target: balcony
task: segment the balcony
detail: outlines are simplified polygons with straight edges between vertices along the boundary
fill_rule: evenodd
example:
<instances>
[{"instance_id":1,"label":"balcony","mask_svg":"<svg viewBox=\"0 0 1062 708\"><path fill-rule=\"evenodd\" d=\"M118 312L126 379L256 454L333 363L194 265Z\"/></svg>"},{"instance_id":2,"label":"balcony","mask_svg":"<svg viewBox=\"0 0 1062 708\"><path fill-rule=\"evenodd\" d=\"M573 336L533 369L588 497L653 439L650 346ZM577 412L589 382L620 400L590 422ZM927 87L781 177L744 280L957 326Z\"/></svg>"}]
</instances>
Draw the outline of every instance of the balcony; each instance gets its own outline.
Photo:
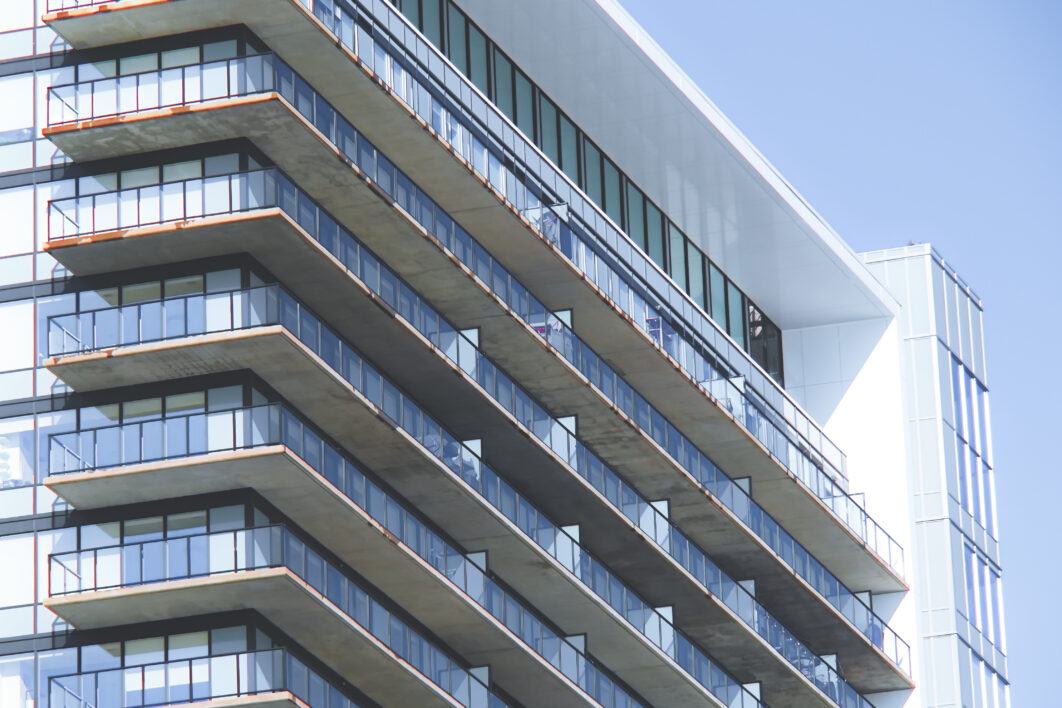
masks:
<instances>
[{"instance_id":1,"label":"balcony","mask_svg":"<svg viewBox=\"0 0 1062 708\"><path fill-rule=\"evenodd\" d=\"M832 568L847 584L876 591L893 590L904 587L895 569L902 566L902 554L888 536L832 482L822 469L808 462L801 450L807 450L799 437L795 441L781 432L787 429L782 417L772 413L766 402L743 388L743 384L720 378L705 358L675 350L672 354L685 361L691 361L699 376L683 371L676 361L652 372L659 358L656 352L678 347L681 343L678 333L667 327L665 321L635 293L624 289L628 310L634 308L635 322L642 322L642 331L632 330L624 324L616 331L602 331L598 344L607 340L606 357L620 364L620 370L651 372L643 375L628 375L640 390L649 391L663 412L674 419L687 422L684 431L701 447L713 450L717 461L726 469L740 469L752 477L758 499L783 525L794 529L800 541L817 555L833 559ZM78 113L85 109L91 117L100 112L97 104L103 107L103 112L134 112L133 122L155 125L155 118L170 119L168 111L149 110L138 114L142 94L150 107L169 101L187 101L188 71L195 75L196 66L165 77L166 71L52 89L60 106L71 104ZM246 92L247 86L270 87L297 84L299 78L287 76L286 65L265 55L229 61L221 69L203 65L202 72L217 74L211 95ZM372 179L379 178L386 166L388 178L380 187L388 196L396 194L394 167L358 136L358 150L353 150L353 129L319 100L309 100L306 116L319 126L323 125L336 144L351 144L344 152L349 160L356 161ZM566 255L585 270L588 257L596 275L608 278L608 267L587 250L584 241L563 222L532 214L541 233L552 229L550 237L537 233L543 243L551 241ZM90 152L100 149L114 152L113 146L98 148L100 143L81 133L105 136L123 135L122 126L104 119L99 125L93 120L72 124L89 129L71 131L61 126L53 134L54 139L72 151L84 146ZM462 299L454 297L453 287L446 285L447 292L438 292L439 288L429 289L428 295L437 302L454 304L458 311L448 313L458 320L471 318L473 313L457 305ZM421 219L425 201L430 212L437 209L430 199L422 198L417 186L401 184L404 175L398 174L398 191L414 189L418 199L409 198L406 209ZM359 229L363 237L386 258L396 248L395 241L382 237L371 229ZM851 552L853 541L858 548L873 549L891 559L894 569L889 570L876 563L866 564L862 554ZM405 252L402 259L392 262L417 264L416 272L402 272L419 288L427 276L419 263ZM210 110L204 109L202 90L196 90L190 99L203 113L234 108L224 101L212 100ZM357 214L358 204L351 204L349 197L335 202L339 218L353 213L368 223L365 214ZM125 135L126 142L135 142L142 132L165 136L173 142L169 132L156 127ZM498 247L512 249L514 234L502 235L503 228L492 231L501 239ZM591 317L578 320L605 325L613 320L602 311ZM583 298L589 307L603 306L597 290ZM777 463L784 459L802 462L795 472ZM277 143L280 131L270 130L260 139ZM721 404L719 408L702 405L705 393ZM124 80L132 82L125 90L127 104L123 109L122 89L117 82ZM304 174L312 182L320 182L321 169ZM305 154L322 146L310 136ZM693 420L703 421L705 413L710 425L689 426ZM285 169L301 169L295 156ZM295 140L283 140L283 147L290 153ZM478 214L485 206L464 203L462 209L474 207ZM674 389L676 371L682 375L684 382ZM518 225L525 235L517 239L526 242L526 221ZM248 83L241 75L248 72L257 77ZM586 280L577 272L578 287L584 287ZM594 332L580 331L593 344ZM640 342L620 342L629 334ZM170 99L164 99L164 85L169 85ZM808 525L808 519L822 518L821 523ZM482 308L481 301L470 301L474 308ZM844 528L835 526L838 516L845 524ZM322 203L331 201L327 193L322 193ZM553 283L547 291L558 292L557 284ZM427 231L434 230L430 213ZM136 88L143 83L148 86L147 92ZM477 153L471 137L466 143ZM278 163L289 157L278 153ZM495 174L485 165L483 174ZM528 253L516 259L526 263ZM541 207L533 207L528 212L541 212ZM271 67L278 77L269 79ZM337 180L331 180L333 194ZM97 101L96 93L107 98ZM530 200L532 194L520 192ZM437 234L445 244L445 235ZM755 431L755 436L741 431ZM700 384L701 376L709 377ZM295 131L305 138L304 131ZM116 145L123 141L114 138ZM740 427L732 427L736 420ZM809 487L815 494L808 495Z\"/></svg>"},{"instance_id":2,"label":"balcony","mask_svg":"<svg viewBox=\"0 0 1062 708\"><path fill-rule=\"evenodd\" d=\"M193 703L205 706L223 705L243 708L358 708L358 704L284 649L270 649L252 652L245 652L55 676L49 679L47 705L53 708L93 708L97 706L113 706L125 708Z\"/></svg>"},{"instance_id":3,"label":"balcony","mask_svg":"<svg viewBox=\"0 0 1062 708\"><path fill-rule=\"evenodd\" d=\"M598 323L580 334L622 370L644 372L630 379L700 444L711 443L723 468L747 470L757 483L757 495L778 519L799 530L804 545L822 544L821 556L840 559L833 569L851 585L879 592L902 590L902 551L843 491L843 457L799 409L643 256L636 252L583 196L560 186L566 181L528 143L516 163L527 163L531 174L550 173L549 185L579 207L561 217L581 224L567 235L574 249L558 248L552 255L540 247L550 240L539 231L540 243L526 237L526 221L515 212L520 208L540 226L535 207L524 210L525 202L547 191L532 180L524 184L491 151L520 143L523 137L467 84L468 92L450 87L465 82L440 59L433 70L448 88L392 55L403 41L410 56L434 57L434 52L399 15L383 7L359 8L378 28L373 35L354 29L353 19L327 2L314 5L317 19L294 3L277 2L245 16L234 1L231 7L177 20L181 10L115 5L145 34L227 24L237 15L328 94L342 112L359 116L359 128L407 169L446 208L461 213L463 222L538 292L549 293L547 304L554 308L575 306L581 323ZM94 7L52 15L47 19L78 46L115 40L109 20ZM437 160L438 148L426 149L421 131L393 119L395 107L387 108L388 96L459 157L458 163ZM798 522L830 511L847 525L851 538L806 529ZM613 292L621 270L629 281L631 269L614 260L617 253L650 278L633 291ZM701 399L706 393L730 410L707 430L698 424L706 412ZM847 549L853 540L879 557L884 568L869 567ZM675 323L673 312L662 317L651 291L661 292L685 323ZM811 505L789 489L794 483L808 486L818 498ZM476 185L487 182L501 202L484 202ZM573 271L570 277L557 279L556 256L564 257ZM730 372L718 362L706 350L723 351L736 368ZM636 338L614 319L633 319L642 332ZM696 362L681 380L673 377L692 358ZM748 434L735 436L726 421L737 422ZM282 16L293 21L280 35L276 20ZM671 354L672 362L658 362L653 349ZM598 238L614 255L600 259ZM471 115L490 114L484 126L477 126ZM314 41L330 29L335 32L330 42ZM159 20L168 11L177 25ZM303 13L301 24L287 13ZM374 79L388 90L375 92ZM373 77L360 69L373 66ZM765 451L776 459L761 460Z\"/></svg>"},{"instance_id":4,"label":"balcony","mask_svg":"<svg viewBox=\"0 0 1062 708\"><path fill-rule=\"evenodd\" d=\"M506 448L501 458L515 460L511 469L543 488L546 496L556 496L557 489L573 490L560 494L583 513L576 518L589 521L586 535L598 541L591 544L607 563L627 568L638 589L644 594L675 605L676 616L708 650L727 651L733 668L742 674L769 678L773 689L793 694L802 688L816 694L808 673L823 674L823 684L848 690L848 686L760 605L747 591L720 572L719 568L655 509L578 444L577 440L530 400L530 408L525 436L516 435L516 443L524 442L523 449ZM180 313L210 311L208 303L187 306L181 299L53 318L54 348L93 349L113 341L160 338L160 331L145 332L145 327L159 328L173 320L158 309L175 305ZM448 347L457 369L473 383L483 381L493 394L511 402L526 397L468 342L456 338L457 346ZM304 319L296 314L299 306L281 293L279 305L270 305L267 293L277 292L276 287L229 294L229 317L220 317L218 326L256 319L278 308L288 312L288 319L302 327ZM248 298L255 316L235 315L237 295ZM503 426L519 425L520 407L492 411L494 416L509 414L510 424ZM528 449L525 441L536 440L537 431L547 432L541 446ZM616 544L615 538L627 538L632 531L642 542ZM603 471L612 481L586 482L595 471L599 478ZM193 330L199 332L205 315L195 313ZM190 327L181 323L175 334L186 334ZM85 332L92 333L92 341L82 343ZM567 464L572 464L581 472L573 474ZM712 602L702 601L706 590ZM200 304L202 296L188 300Z\"/></svg>"},{"instance_id":5,"label":"balcony","mask_svg":"<svg viewBox=\"0 0 1062 708\"><path fill-rule=\"evenodd\" d=\"M52 352L90 352L49 359L49 368L75 388L91 389L179 376L178 371L206 373L250 367L346 448L352 451L465 547L489 550L492 567L516 589L568 631L593 635L598 657L620 675L633 669L632 687L650 701L705 700L722 692L724 699L756 704L734 679L711 679L693 664L715 665L711 660L672 627L670 621L630 591L567 533L521 498L470 450L434 421L346 344L276 286L165 301L52 318ZM140 326L145 322L166 322L167 332ZM192 316L161 316L159 306ZM202 326L203 317L212 310L216 319ZM543 570L555 579L543 584ZM199 301L213 298L213 309ZM342 420L335 416L336 409L345 411Z\"/></svg>"},{"instance_id":6,"label":"balcony","mask_svg":"<svg viewBox=\"0 0 1062 708\"><path fill-rule=\"evenodd\" d=\"M77 509L90 509L241 488L254 489L307 532L327 543L329 549L474 664L490 664L493 679L519 700L531 703L535 698L559 705L571 700L573 690L626 704L627 692L590 657L562 637L486 574L482 568L419 521L404 502L385 491L346 456L291 411L276 403L246 408L54 434L50 438L48 487Z\"/></svg>"},{"instance_id":7,"label":"balcony","mask_svg":"<svg viewBox=\"0 0 1062 708\"><path fill-rule=\"evenodd\" d=\"M492 309L501 305L510 317L483 317L482 337L529 375L524 380L564 410L578 414L580 434L604 453L616 448L617 468L648 494L668 494L673 516L705 548L723 550L723 559L759 581L761 596L797 634L813 637L823 653L841 653L844 671L856 685L874 690L908 685L903 674L898 685L884 659L904 668L909 661L907 646L798 544L702 454L689 453L690 444L638 394L632 391L576 336L481 249L465 249L479 258L468 263L481 277L461 277L459 264L451 277L433 269L431 281L458 292L459 300ZM158 185L51 202L49 210L50 246L57 257L80 275L226 253L234 240L279 273L301 294L323 307L347 337L372 332L363 347L394 365L402 335L390 331L402 323L432 343L437 356L456 365L454 371L495 400L513 385L475 346L402 282L360 242L276 169ZM556 509L556 488L566 488L562 517L605 501L563 478L542 477L540 467L551 462L525 446L536 434L513 436L520 414L511 402L528 398L522 393L506 393L503 415L460 386L438 362L421 356L401 370L392 365L389 373L444 417L459 432L465 419L484 434L486 448L503 458L522 460L536 502ZM386 242L420 242L417 225L397 209ZM596 536L611 538L629 531L604 517L583 536L593 548ZM567 452L580 444L565 437L555 448L586 477L585 461ZM633 516L635 527L667 526L652 508ZM378 296L391 310L368 307L363 295ZM687 453L686 469L668 453L673 447ZM549 416L532 401L529 421ZM252 217L283 226L251 229ZM673 480L677 474L688 484L676 490ZM429 245L428 254L444 255L440 250ZM618 549L626 563L630 549Z\"/></svg>"},{"instance_id":8,"label":"balcony","mask_svg":"<svg viewBox=\"0 0 1062 708\"><path fill-rule=\"evenodd\" d=\"M506 704L466 670L418 634L284 527L274 526L187 536L56 554L49 556L49 598L45 605L79 630L250 608L259 611L293 639L377 701L384 704L500 708Z\"/></svg>"}]
</instances>

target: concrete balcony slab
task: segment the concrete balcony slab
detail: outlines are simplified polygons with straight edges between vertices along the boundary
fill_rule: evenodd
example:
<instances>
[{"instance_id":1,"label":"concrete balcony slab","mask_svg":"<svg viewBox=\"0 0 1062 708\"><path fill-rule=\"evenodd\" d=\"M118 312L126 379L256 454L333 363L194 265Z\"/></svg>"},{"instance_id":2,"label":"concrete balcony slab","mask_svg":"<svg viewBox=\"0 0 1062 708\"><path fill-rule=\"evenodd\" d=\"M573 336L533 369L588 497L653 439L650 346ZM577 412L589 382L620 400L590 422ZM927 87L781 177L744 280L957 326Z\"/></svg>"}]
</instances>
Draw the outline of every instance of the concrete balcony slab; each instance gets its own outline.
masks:
<instances>
[{"instance_id":1,"label":"concrete balcony slab","mask_svg":"<svg viewBox=\"0 0 1062 708\"><path fill-rule=\"evenodd\" d=\"M489 567L570 635L588 634L588 649L650 702L671 705L718 704L718 700L590 590L457 475L282 327L268 326L50 359L47 366L76 390L89 390L199 374L251 369L346 449L352 452L466 549L487 551Z\"/></svg>"},{"instance_id":2,"label":"concrete balcony slab","mask_svg":"<svg viewBox=\"0 0 1062 708\"><path fill-rule=\"evenodd\" d=\"M133 623L175 619L191 615L247 609L255 609L338 673L357 685L366 695L384 705L411 705L459 707L459 703L410 666L364 628L354 622L319 593L286 568L269 568L220 575L51 597L44 604L77 629L89 629Z\"/></svg>"},{"instance_id":3,"label":"concrete balcony slab","mask_svg":"<svg viewBox=\"0 0 1062 708\"><path fill-rule=\"evenodd\" d=\"M314 240L278 210L265 210L255 215L243 214L58 241L52 248L71 264L91 272L117 262L129 267L151 265L159 253L201 258L227 248L224 243L238 240L274 267L285 268L304 295L344 325L340 329L389 364L387 371L409 390L426 393L430 409L460 432L462 426L483 439L488 459L505 460L504 469L516 472L530 498L543 508L574 522L591 520L583 541L612 566L625 571L634 588L649 599L665 604L673 585L693 582L682 569L644 537L633 554L629 543L616 541L641 533L582 480L564 469L549 449L518 428L518 423L463 372L388 308ZM839 617L785 568L778 569L777 557L744 529L718 501L710 500L695 486L683 486L678 492L692 492L699 507L691 518L712 542L705 547L729 546L756 555L760 566L768 569L804 593L782 595L804 621L796 630L799 636L814 636L820 653L844 652L858 687L891 687L897 682L861 635L844 626ZM575 390L594 418L580 421L606 425L605 442L611 442L610 429L630 459L627 474L670 464L647 436L624 428L624 423L584 380L577 386L554 386L554 390ZM717 600L706 621L702 600L703 590L697 584L676 607L676 618L710 649L733 651L733 644L725 641L728 623L738 623L728 634L749 633L749 629ZM762 663L780 659L752 633L746 639L749 655L734 658L730 666L748 676L760 675ZM520 350L519 342L540 342L523 323L513 317L497 316L490 319L492 331L507 331L518 343L509 342L509 350ZM393 210L388 235L408 243L411 229L420 229L402 213ZM476 290L485 307L498 306L478 282L450 272L451 287ZM540 344L539 359L572 378L580 374ZM781 685L797 679L791 666L783 662ZM401 346L405 335L420 339L419 346ZM424 239L414 236L414 243L426 245ZM672 475L685 474L675 466Z\"/></svg>"},{"instance_id":4,"label":"concrete balcony slab","mask_svg":"<svg viewBox=\"0 0 1062 708\"><path fill-rule=\"evenodd\" d=\"M389 373L408 389L426 393L440 417L483 437L489 458L521 461L528 479L539 478L538 466L550 463L548 450L534 450L535 442L516 430L517 424L466 374L455 368L427 342L420 342L407 366L394 366L401 333L384 330L403 329L416 339L420 336L406 323L395 319L365 286L287 216L276 208L58 240L50 250L73 270L84 274L222 254L238 244L284 277L295 290L340 324L344 334L354 339L368 331L376 333L368 342L382 345ZM778 614L776 603L767 605L800 637L813 637L811 648L819 653L841 653L846 674L860 687L893 686L881 680L880 660L862 635L845 626L843 619L779 562L775 554L750 534L723 505L705 496L690 478L687 486L669 489L672 507L681 504L684 493L692 512L683 528L710 550L724 547L743 573L740 577L756 579L761 589L768 583L774 593L761 593L761 600L777 599L789 612ZM609 405L572 366L541 345L533 348L544 370L569 377L548 389L568 404L575 401L581 435L604 452L617 452L610 461L637 484L641 470L670 466L674 475L685 476L644 433L621 414L615 415ZM494 335L507 334L500 342L508 352L528 351L528 344L541 343L528 326L514 317L490 317L488 326ZM625 538L630 525L598 521L583 539L592 550L601 551L599 539ZM588 504L604 503L577 486L561 495L561 513L570 517ZM540 507L553 510L557 507L556 484L530 485ZM637 572L632 566L629 576L642 593L663 598L664 587L658 581L639 583L637 579L658 574ZM606 562L623 566L633 560L628 549L612 547L602 554ZM495 300L478 280L474 282L454 271L462 291L472 287L482 299ZM399 228L390 230L394 240L415 238L416 223L407 223L405 233ZM57 493L75 483L61 475L55 478ZM300 523L317 518L310 510L306 516L289 514ZM698 612L678 608L680 622ZM265 480L250 476L248 486L261 487ZM290 497L283 494L272 502L283 508ZM89 475L84 483L103 488L102 482ZM146 499L162 497L148 484ZM461 380L481 393L470 397ZM371 580L388 589L371 573L363 570ZM409 219L398 211L399 223ZM69 500L78 507L86 500ZM661 492L651 487L649 496Z\"/></svg>"},{"instance_id":5,"label":"concrete balcony slab","mask_svg":"<svg viewBox=\"0 0 1062 708\"><path fill-rule=\"evenodd\" d=\"M208 701L196 701L196 708L309 708L306 703L289 692L285 691L245 696L212 699ZM166 705L178 705L173 702Z\"/></svg>"},{"instance_id":6,"label":"concrete balcony slab","mask_svg":"<svg viewBox=\"0 0 1062 708\"><path fill-rule=\"evenodd\" d=\"M588 700L578 687L533 651L503 625L382 526L283 444L78 473L50 475L45 484L77 509L90 509L243 488L253 489L415 617L473 665L490 665L492 678L518 700L527 703L539 697L554 705L580 704Z\"/></svg>"},{"instance_id":7,"label":"concrete balcony slab","mask_svg":"<svg viewBox=\"0 0 1062 708\"><path fill-rule=\"evenodd\" d=\"M705 393L593 286L422 121L324 28L310 12L293 0L181 0L142 0L95 6L46 15L45 20L76 47L89 47L137 38L240 23L250 27L444 208L552 309L574 309L576 331L680 429L705 450L733 477L752 477L756 500L850 587L884 593L906 590L903 580L854 533L836 520L826 506L767 454L766 449L722 407L706 402ZM93 149L79 149L56 129L48 129L49 136L76 160L101 155L98 140L88 140ZM334 208L310 183L303 185L341 220L345 210ZM262 146L289 174L304 182L271 147ZM259 142L253 123L241 133ZM143 141L163 149L158 136ZM409 271L399 272L420 289ZM458 322L463 318L456 312L446 312Z\"/></svg>"},{"instance_id":8,"label":"concrete balcony slab","mask_svg":"<svg viewBox=\"0 0 1062 708\"><path fill-rule=\"evenodd\" d=\"M418 336L412 328L398 320L330 254L279 210L270 209L54 241L49 249L78 273L92 273L121 266L134 267L162 262L161 258L191 258L215 255L243 246L276 271L344 334L355 341L373 358L388 362L387 371L408 389L427 393L425 404L455 428L485 439L489 458L520 461L521 477L537 481L527 490L530 498L555 513L584 521L588 489L579 489L580 480L567 478L564 474L536 475L535 469L550 462L548 449L525 455L528 440L499 409L484 415L495 403L455 386L454 373L476 385L450 362L430 354L431 345L421 337L423 347L402 346L403 332ZM348 165L336 163L338 175L353 192L360 193L360 209L346 216L368 226L357 230L374 245L388 251L412 244L420 257L415 262L434 266L420 269L414 278L467 318L490 330L497 349L509 354L540 390L554 394L554 403L580 404L578 412L588 414L579 423L599 432L590 443L604 443L613 460L625 460L624 470L648 495L686 496L694 513L686 514L713 542L754 551L764 567L771 558L738 525L729 524L725 508L706 524L704 496L697 488L676 483L677 468L661 461L649 438L633 436L586 384L571 386L581 376L539 343L527 325L504 313L499 302L463 267L440 251L423 229L402 212L385 202ZM610 563L633 572L635 562L660 551L648 547L634 557L615 540L623 538L609 509L601 508L589 528L587 544ZM290 131L309 146L328 149L326 143L276 96L253 104L220 105L195 117L201 123L212 110L228 116L251 107L288 114ZM818 645L824 653L854 644L860 659L867 659L869 643L836 631ZM811 615L795 612L795 616L814 617L818 623L802 627L811 630L832 619L830 609L813 606ZM634 583L645 595L665 597L659 584ZM753 641L753 654L743 673L756 676L755 666L763 657ZM153 134L171 116L143 117ZM536 377L527 365L549 364ZM655 472L657 484L643 478L647 470ZM557 496L558 484L575 492ZM732 539L728 542L719 536L722 526ZM648 567L659 565L661 559L649 558ZM337 297L338 293L355 294L355 298ZM870 649L870 663L880 663ZM870 674L881 674L880 668L871 666ZM529 336L538 346L526 347ZM565 392L579 392L578 401ZM634 577L650 577L643 572L634 572ZM482 421L494 421L485 431ZM786 571L773 571L786 580ZM408 249L400 261L409 260Z\"/></svg>"}]
</instances>

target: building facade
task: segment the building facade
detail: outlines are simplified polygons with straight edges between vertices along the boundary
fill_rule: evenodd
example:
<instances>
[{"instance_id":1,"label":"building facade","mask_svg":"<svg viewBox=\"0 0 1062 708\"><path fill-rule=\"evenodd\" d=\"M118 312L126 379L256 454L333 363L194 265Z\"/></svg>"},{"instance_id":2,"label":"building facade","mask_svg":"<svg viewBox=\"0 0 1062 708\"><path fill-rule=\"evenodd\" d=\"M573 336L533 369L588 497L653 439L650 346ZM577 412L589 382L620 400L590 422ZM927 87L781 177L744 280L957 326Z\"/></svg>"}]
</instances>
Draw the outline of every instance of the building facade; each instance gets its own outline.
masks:
<instances>
[{"instance_id":1,"label":"building facade","mask_svg":"<svg viewBox=\"0 0 1062 708\"><path fill-rule=\"evenodd\" d=\"M0 360L0 706L146 706L195 702L323 706L777 706L1007 705L992 511L986 413L957 422L938 402L936 425L975 470L939 519L956 519L929 539L929 516L907 512L917 476L906 410L920 386L901 394L908 315L893 282L862 262L614 1L342 0L11 0L0 15L0 319L6 340ZM922 543L946 543L970 579L972 604L927 620ZM986 412L979 334L939 340L955 354L961 395ZM938 668L958 645L983 662L985 688L948 704Z\"/></svg>"},{"instance_id":2,"label":"building facade","mask_svg":"<svg viewBox=\"0 0 1062 708\"><path fill-rule=\"evenodd\" d=\"M903 304L900 327L905 436L907 442L910 522L918 555L913 561L911 583L918 611L917 636L920 645L923 704L928 706L1007 705L1007 670L989 410L982 327L982 305L978 296L930 246L920 245L863 254L868 267Z\"/></svg>"}]
</instances>

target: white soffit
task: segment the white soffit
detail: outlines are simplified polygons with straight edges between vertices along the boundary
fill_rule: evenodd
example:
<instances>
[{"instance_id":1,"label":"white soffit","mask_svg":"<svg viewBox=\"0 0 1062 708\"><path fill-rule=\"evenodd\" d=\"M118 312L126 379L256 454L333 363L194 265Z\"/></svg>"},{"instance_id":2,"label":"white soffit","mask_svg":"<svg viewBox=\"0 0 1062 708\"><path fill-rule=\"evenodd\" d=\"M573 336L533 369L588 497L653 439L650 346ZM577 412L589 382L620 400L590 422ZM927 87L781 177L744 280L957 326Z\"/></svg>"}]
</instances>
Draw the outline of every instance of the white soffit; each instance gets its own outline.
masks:
<instances>
[{"instance_id":1,"label":"white soffit","mask_svg":"<svg viewBox=\"0 0 1062 708\"><path fill-rule=\"evenodd\" d=\"M898 305L851 250L712 103L695 84L615 0L457 0L460 7L636 182L784 330L895 315Z\"/></svg>"}]
</instances>

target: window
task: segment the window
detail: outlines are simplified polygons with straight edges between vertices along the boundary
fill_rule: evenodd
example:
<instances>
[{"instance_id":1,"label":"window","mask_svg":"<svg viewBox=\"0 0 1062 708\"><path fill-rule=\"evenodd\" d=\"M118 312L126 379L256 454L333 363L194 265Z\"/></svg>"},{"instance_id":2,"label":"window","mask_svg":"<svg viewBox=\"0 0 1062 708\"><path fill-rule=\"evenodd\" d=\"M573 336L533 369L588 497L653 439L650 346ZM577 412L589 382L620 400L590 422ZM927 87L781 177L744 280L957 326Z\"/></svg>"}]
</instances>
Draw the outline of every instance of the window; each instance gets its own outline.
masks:
<instances>
[{"instance_id":1,"label":"window","mask_svg":"<svg viewBox=\"0 0 1062 708\"><path fill-rule=\"evenodd\" d=\"M550 100L540 94L539 100L540 118L539 122L540 146L543 151L556 165L560 165L559 145L557 127L558 113L556 108Z\"/></svg>"},{"instance_id":2,"label":"window","mask_svg":"<svg viewBox=\"0 0 1062 708\"><path fill-rule=\"evenodd\" d=\"M4 215L4 227L3 236L0 240L0 257L34 252L34 231L33 210L34 186L24 186L0 191L0 214ZM2 135L0 135L0 142L4 141Z\"/></svg>"},{"instance_id":3,"label":"window","mask_svg":"<svg viewBox=\"0 0 1062 708\"><path fill-rule=\"evenodd\" d=\"M494 50L494 101L500 110L507 115L510 119L514 118L512 74L512 64L501 52Z\"/></svg>"},{"instance_id":4,"label":"window","mask_svg":"<svg viewBox=\"0 0 1062 708\"><path fill-rule=\"evenodd\" d=\"M34 101L34 74L21 74L0 78L0 104L5 108L0 114L0 171L8 171L32 167L33 163Z\"/></svg>"},{"instance_id":5,"label":"window","mask_svg":"<svg viewBox=\"0 0 1062 708\"><path fill-rule=\"evenodd\" d=\"M620 173L614 164L603 156L603 177L605 202L604 206L607 214L616 224L623 224L623 217L620 181Z\"/></svg>"},{"instance_id":6,"label":"window","mask_svg":"<svg viewBox=\"0 0 1062 708\"><path fill-rule=\"evenodd\" d=\"M687 241L686 246L687 262L689 281L689 293L695 302L701 305L707 311L711 312L706 299L704 260L701 253L692 243Z\"/></svg>"},{"instance_id":7,"label":"window","mask_svg":"<svg viewBox=\"0 0 1062 708\"><path fill-rule=\"evenodd\" d=\"M422 19L421 28L426 37L437 47L443 47L442 36L442 16L440 8L440 0L422 0Z\"/></svg>"},{"instance_id":8,"label":"window","mask_svg":"<svg viewBox=\"0 0 1062 708\"><path fill-rule=\"evenodd\" d=\"M991 570L990 587L989 585L992 608L993 642L1000 651L1005 651L1005 647L1002 644L1003 640L1002 617L1002 593L1000 573L995 570Z\"/></svg>"},{"instance_id":9,"label":"window","mask_svg":"<svg viewBox=\"0 0 1062 708\"><path fill-rule=\"evenodd\" d=\"M978 616L977 609L977 592L978 588L977 577L975 573L976 557L976 553L971 547L964 545L964 573L966 584L966 616L970 623L976 625Z\"/></svg>"},{"instance_id":10,"label":"window","mask_svg":"<svg viewBox=\"0 0 1062 708\"><path fill-rule=\"evenodd\" d=\"M748 333L749 339L748 350L753 359L766 371L781 382L782 376L781 347L781 334L779 329L762 314L756 306L746 299L748 316Z\"/></svg>"},{"instance_id":11,"label":"window","mask_svg":"<svg viewBox=\"0 0 1062 708\"><path fill-rule=\"evenodd\" d=\"M645 251L648 251L646 240L646 235L644 215L644 196L631 182L626 181L626 195L627 215L626 224L627 232L631 239Z\"/></svg>"},{"instance_id":12,"label":"window","mask_svg":"<svg viewBox=\"0 0 1062 708\"><path fill-rule=\"evenodd\" d=\"M709 313L711 317L725 328L726 318L726 280L720 270L713 264L709 262L707 269L709 273L710 303Z\"/></svg>"},{"instance_id":13,"label":"window","mask_svg":"<svg viewBox=\"0 0 1062 708\"><path fill-rule=\"evenodd\" d=\"M466 19L462 12L451 4L449 8L448 19L448 38L447 55L453 64L463 73L468 75L466 30Z\"/></svg>"},{"instance_id":14,"label":"window","mask_svg":"<svg viewBox=\"0 0 1062 708\"><path fill-rule=\"evenodd\" d=\"M515 121L520 130L527 136L534 136L534 110L532 84L524 73L517 68L514 73L515 83L515 98L516 102Z\"/></svg>"},{"instance_id":15,"label":"window","mask_svg":"<svg viewBox=\"0 0 1062 708\"><path fill-rule=\"evenodd\" d=\"M745 336L744 309L744 297L733 282L727 280L727 328L732 339L743 349L748 348Z\"/></svg>"},{"instance_id":16,"label":"window","mask_svg":"<svg viewBox=\"0 0 1062 708\"><path fill-rule=\"evenodd\" d=\"M561 162L560 167L572 180L578 182L577 129L564 114L559 114L560 132ZM618 205L619 175L617 171L615 175L617 198ZM606 182L608 177L606 171Z\"/></svg>"},{"instance_id":17,"label":"window","mask_svg":"<svg viewBox=\"0 0 1062 708\"><path fill-rule=\"evenodd\" d=\"M602 184L602 171L601 154L594 144L584 138L583 144L584 154L583 152L584 178L582 182L584 191L594 202L599 204L603 203Z\"/></svg>"},{"instance_id":18,"label":"window","mask_svg":"<svg viewBox=\"0 0 1062 708\"><path fill-rule=\"evenodd\" d=\"M957 466L956 471L960 505L965 509L969 507L968 455L967 445L957 436L955 437Z\"/></svg>"},{"instance_id":19,"label":"window","mask_svg":"<svg viewBox=\"0 0 1062 708\"><path fill-rule=\"evenodd\" d=\"M469 79L486 95L490 95L488 64L488 47L486 38L475 26L468 23Z\"/></svg>"},{"instance_id":20,"label":"window","mask_svg":"<svg viewBox=\"0 0 1062 708\"><path fill-rule=\"evenodd\" d=\"M0 420L0 495L4 490L32 485L34 481L34 419L32 415L20 418L11 418Z\"/></svg>"},{"instance_id":21,"label":"window","mask_svg":"<svg viewBox=\"0 0 1062 708\"><path fill-rule=\"evenodd\" d=\"M669 244L668 253L668 271L670 276L682 290L687 291L696 302L702 302L703 298L699 299L692 292L686 277L686 249L684 236L674 225L669 222L667 223Z\"/></svg>"},{"instance_id":22,"label":"window","mask_svg":"<svg viewBox=\"0 0 1062 708\"><path fill-rule=\"evenodd\" d=\"M658 208L646 199L645 204L647 253L651 259L659 265L662 269L666 269L666 245L664 239L662 215Z\"/></svg>"}]
</instances>

